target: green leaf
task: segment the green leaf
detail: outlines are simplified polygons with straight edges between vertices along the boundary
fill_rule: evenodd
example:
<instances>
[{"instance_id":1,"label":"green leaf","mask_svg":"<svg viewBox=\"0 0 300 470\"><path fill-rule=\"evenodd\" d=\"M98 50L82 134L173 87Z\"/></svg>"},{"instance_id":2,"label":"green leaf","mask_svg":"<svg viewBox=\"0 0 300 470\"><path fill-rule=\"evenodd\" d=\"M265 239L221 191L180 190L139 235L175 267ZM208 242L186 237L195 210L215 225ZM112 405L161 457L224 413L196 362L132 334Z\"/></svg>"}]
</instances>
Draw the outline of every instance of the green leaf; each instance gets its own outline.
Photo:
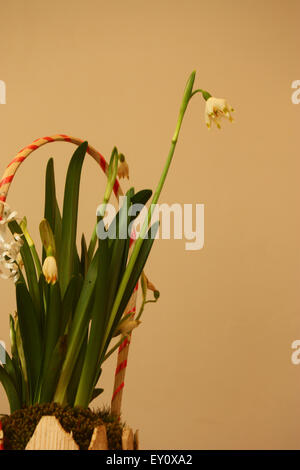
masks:
<instances>
[{"instance_id":1,"label":"green leaf","mask_svg":"<svg viewBox=\"0 0 300 470\"><path fill-rule=\"evenodd\" d=\"M56 257L56 246L54 234L50 224L47 219L44 218L40 223L39 227L41 240L43 245L44 251L45 251L47 256L52 256Z\"/></svg>"},{"instance_id":2,"label":"green leaf","mask_svg":"<svg viewBox=\"0 0 300 470\"><path fill-rule=\"evenodd\" d=\"M127 287L119 307L118 313L117 317L119 317L118 322L127 305L135 287L140 277L149 255L153 245L159 226L159 220L150 227L147 233L147 238L144 239L133 269L127 285Z\"/></svg>"},{"instance_id":3,"label":"green leaf","mask_svg":"<svg viewBox=\"0 0 300 470\"><path fill-rule=\"evenodd\" d=\"M36 270L34 260L29 246L25 238L26 237L22 237L23 241L23 245L20 251L24 265L29 292L35 307L35 314L36 312L38 322L41 322L40 313L40 298L38 282ZM16 221L9 222L9 227L12 234L17 233L22 235L22 230Z\"/></svg>"},{"instance_id":4,"label":"green leaf","mask_svg":"<svg viewBox=\"0 0 300 470\"><path fill-rule=\"evenodd\" d=\"M78 302L76 308L70 330L68 336L68 346L66 356L54 398L56 402L61 403L65 402L67 388L69 383L82 345L87 332L90 318L90 305L94 292L95 284L97 276L97 271L98 249L90 266L86 277L84 281Z\"/></svg>"},{"instance_id":5,"label":"green leaf","mask_svg":"<svg viewBox=\"0 0 300 470\"><path fill-rule=\"evenodd\" d=\"M89 263L87 246L84 234L82 234L81 243L81 258L80 260L81 272L82 275L84 278L87 272Z\"/></svg>"},{"instance_id":6,"label":"green leaf","mask_svg":"<svg viewBox=\"0 0 300 470\"><path fill-rule=\"evenodd\" d=\"M70 162L66 178L64 198L62 225L61 254L60 271L59 279L63 296L73 273L76 252L76 243L77 221L78 212L79 190L82 166L88 145L88 143L84 142L75 151Z\"/></svg>"},{"instance_id":7,"label":"green leaf","mask_svg":"<svg viewBox=\"0 0 300 470\"><path fill-rule=\"evenodd\" d=\"M51 357L54 349L58 341L60 333L61 317L62 304L61 300L60 287L58 281L54 285L49 285L49 301L46 312L45 327L44 349L43 370L43 374L47 373Z\"/></svg>"},{"instance_id":8,"label":"green leaf","mask_svg":"<svg viewBox=\"0 0 300 470\"><path fill-rule=\"evenodd\" d=\"M45 326L46 310L48 303L49 287L43 274L41 274L39 278L39 283L40 303L41 307L40 308L41 328L42 334L42 339L44 338L45 332Z\"/></svg>"},{"instance_id":9,"label":"green leaf","mask_svg":"<svg viewBox=\"0 0 300 470\"><path fill-rule=\"evenodd\" d=\"M88 265L89 265L93 257L97 242L97 235L96 230L97 224L96 224L93 230L93 231L89 245L88 250Z\"/></svg>"},{"instance_id":10,"label":"green leaf","mask_svg":"<svg viewBox=\"0 0 300 470\"><path fill-rule=\"evenodd\" d=\"M106 351L109 345L110 341L119 322L124 312L145 265L155 239L156 234L159 226L159 221L156 221L150 228L147 233L147 237L143 241L132 271L130 276L124 293L118 309L116 314L114 318L110 318L107 328L107 338L106 342L102 351L100 363L103 359Z\"/></svg>"},{"instance_id":11,"label":"green leaf","mask_svg":"<svg viewBox=\"0 0 300 470\"><path fill-rule=\"evenodd\" d=\"M50 372L52 365L51 363L54 349L57 344L60 334L61 328L61 314L62 306L60 289L58 281L53 285L46 285L45 288L47 299L45 314L46 314L45 319L43 341L43 345L44 349L43 352L42 369L40 374L38 386L35 389L34 402L38 402L41 391L41 387Z\"/></svg>"},{"instance_id":12,"label":"green leaf","mask_svg":"<svg viewBox=\"0 0 300 470\"><path fill-rule=\"evenodd\" d=\"M95 388L93 391L92 396L90 402L91 402L95 399L101 394L103 393L104 389L102 388Z\"/></svg>"},{"instance_id":13,"label":"green leaf","mask_svg":"<svg viewBox=\"0 0 300 470\"><path fill-rule=\"evenodd\" d=\"M89 339L86 356L75 402L75 406L88 406L95 383L95 378L99 372L101 346L104 339L105 330L118 287L121 278L125 269L127 260L130 239L128 235L128 224L130 219L128 215L128 210L133 194L133 188L131 188L124 199L123 205L113 221L116 229L115 234L117 238L113 239L106 238L99 241L99 259L97 280L96 284L95 295ZM104 231L104 224L102 219L98 224L102 224L102 231ZM110 227L107 234L108 236L113 234Z\"/></svg>"},{"instance_id":14,"label":"green leaf","mask_svg":"<svg viewBox=\"0 0 300 470\"><path fill-rule=\"evenodd\" d=\"M18 390L18 382L17 372L15 368L14 364L9 354L4 347L0 341L0 357L2 357L4 353L5 360L5 364L3 364L3 367L11 379L18 393L18 394L20 398L20 394L21 390Z\"/></svg>"},{"instance_id":15,"label":"green leaf","mask_svg":"<svg viewBox=\"0 0 300 470\"><path fill-rule=\"evenodd\" d=\"M71 405L69 406L74 406L75 399L82 371L87 346L88 332L86 332L85 337L81 346L71 378L68 386L66 395L67 399L67 404Z\"/></svg>"},{"instance_id":16,"label":"green leaf","mask_svg":"<svg viewBox=\"0 0 300 470\"><path fill-rule=\"evenodd\" d=\"M52 353L47 370L43 371L45 372L43 380L41 384L41 390L39 400L40 403L48 403L52 401L53 397L57 384L62 364L65 357L66 349L66 335L60 337Z\"/></svg>"},{"instance_id":17,"label":"green leaf","mask_svg":"<svg viewBox=\"0 0 300 470\"><path fill-rule=\"evenodd\" d=\"M14 366L16 374L17 382L17 389L21 391L21 393L19 393L20 397L22 397L22 369L21 363L17 346L17 339L16 335L15 322L11 314L9 319L10 325L10 331L11 351L12 359Z\"/></svg>"},{"instance_id":18,"label":"green leaf","mask_svg":"<svg viewBox=\"0 0 300 470\"><path fill-rule=\"evenodd\" d=\"M17 392L14 384L12 380L5 369L0 364L0 381L2 384L4 388L10 405L10 409L11 413L21 408L21 402Z\"/></svg>"},{"instance_id":19,"label":"green leaf","mask_svg":"<svg viewBox=\"0 0 300 470\"><path fill-rule=\"evenodd\" d=\"M126 267L129 246L128 225L130 218L128 215L128 209L132 199L134 189L130 189L127 194L122 207L113 221L115 225L117 239L111 239L106 238L99 241L99 261L94 303L90 333L86 356L75 402L75 406L87 406L90 401L95 383L95 378L99 372L99 366L101 363L101 359L100 355L106 327L120 281ZM103 219L98 223L102 224L102 232L104 229ZM108 236L110 233L111 226L108 231Z\"/></svg>"},{"instance_id":20,"label":"green leaf","mask_svg":"<svg viewBox=\"0 0 300 470\"><path fill-rule=\"evenodd\" d=\"M57 263L59 267L60 261L60 255L61 233L61 229L62 221L60 212L57 201L54 169L54 165L53 158L50 158L47 164L45 183L45 202L44 217L49 223L55 238L56 252ZM45 252L43 249L43 262L45 258Z\"/></svg>"},{"instance_id":21,"label":"green leaf","mask_svg":"<svg viewBox=\"0 0 300 470\"><path fill-rule=\"evenodd\" d=\"M11 348L12 357L17 359L18 361L19 359L19 357L17 348L17 344L15 327L15 323L14 319L11 314L9 317L10 330L10 334Z\"/></svg>"},{"instance_id":22,"label":"green leaf","mask_svg":"<svg viewBox=\"0 0 300 470\"><path fill-rule=\"evenodd\" d=\"M54 232L56 247L57 265L60 266L60 263L63 262L63 258L61 255L61 248L62 228L62 219L58 204L56 201L55 212L55 227Z\"/></svg>"},{"instance_id":23,"label":"green leaf","mask_svg":"<svg viewBox=\"0 0 300 470\"><path fill-rule=\"evenodd\" d=\"M27 404L27 406L31 405L28 377L27 371L24 351L22 341L19 323L17 315L14 321L15 329L16 337L15 335L16 341L16 345L17 353L19 357L20 361L21 374L22 390L22 404Z\"/></svg>"},{"instance_id":24,"label":"green leaf","mask_svg":"<svg viewBox=\"0 0 300 470\"><path fill-rule=\"evenodd\" d=\"M75 311L78 300L79 299L83 284L83 278L79 273L77 276L73 276L71 279L63 299L62 306L62 313L61 326L60 335L66 333L66 329L72 319L73 313Z\"/></svg>"},{"instance_id":25,"label":"green leaf","mask_svg":"<svg viewBox=\"0 0 300 470\"><path fill-rule=\"evenodd\" d=\"M55 183L54 166L54 162L52 157L48 161L46 169L45 188L45 199L44 218L48 221L53 232L55 232L56 208L56 190Z\"/></svg>"},{"instance_id":26,"label":"green leaf","mask_svg":"<svg viewBox=\"0 0 300 470\"><path fill-rule=\"evenodd\" d=\"M33 241L28 231L27 226L27 220L25 216L20 223L20 227L28 244L29 248L30 248L33 259L34 260L38 278L42 271L42 266Z\"/></svg>"},{"instance_id":27,"label":"green leaf","mask_svg":"<svg viewBox=\"0 0 300 470\"><path fill-rule=\"evenodd\" d=\"M42 349L41 332L34 306L32 300L26 287L23 283L19 282L16 285L17 308L18 316L18 320L24 353L29 383L30 396L33 397L35 392L39 377L41 367Z\"/></svg>"},{"instance_id":28,"label":"green leaf","mask_svg":"<svg viewBox=\"0 0 300 470\"><path fill-rule=\"evenodd\" d=\"M116 234L117 238L109 241L110 242L112 251L109 276L110 278L109 289L107 293L108 299L107 305L110 312L119 283L126 266L129 247L130 239L128 235L129 218L128 214L132 195L133 195L133 189L130 189L126 195L126 197L122 206L116 217Z\"/></svg>"},{"instance_id":29,"label":"green leaf","mask_svg":"<svg viewBox=\"0 0 300 470\"><path fill-rule=\"evenodd\" d=\"M152 194L152 190L146 189L138 192L134 195L132 196L131 201L132 204L141 204L145 205L150 198Z\"/></svg>"},{"instance_id":30,"label":"green leaf","mask_svg":"<svg viewBox=\"0 0 300 470\"><path fill-rule=\"evenodd\" d=\"M108 242L108 238L100 241L99 245L98 262L97 279L95 289L95 295L92 313L92 319L88 343L81 376L75 401L75 406L81 406L86 407L90 401L94 386L95 377L97 370L99 351L103 339L107 318L107 305L109 300L108 293L112 280L109 274L109 268L111 261L111 257Z\"/></svg>"}]
</instances>

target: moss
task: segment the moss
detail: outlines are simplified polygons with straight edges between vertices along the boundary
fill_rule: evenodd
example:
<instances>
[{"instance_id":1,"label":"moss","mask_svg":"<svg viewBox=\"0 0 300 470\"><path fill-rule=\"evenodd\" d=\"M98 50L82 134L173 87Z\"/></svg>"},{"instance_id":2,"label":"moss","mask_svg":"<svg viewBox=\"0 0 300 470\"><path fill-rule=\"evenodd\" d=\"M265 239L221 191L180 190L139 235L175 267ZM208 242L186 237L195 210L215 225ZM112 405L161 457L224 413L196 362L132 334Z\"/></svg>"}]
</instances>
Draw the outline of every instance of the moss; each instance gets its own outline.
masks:
<instances>
[{"instance_id":1,"label":"moss","mask_svg":"<svg viewBox=\"0 0 300 470\"><path fill-rule=\"evenodd\" d=\"M123 425L119 422L115 416L111 415L107 409L100 409L96 411L89 409L77 407L64 406L54 403L38 404L15 411L12 415L3 417L2 422L4 434L4 447L8 450L24 450L36 427L42 416L49 415L55 416L59 421L61 425L66 432L73 432L73 437L81 450L88 449L94 428L99 425L106 424L108 443L109 449L121 449L121 440Z\"/></svg>"}]
</instances>

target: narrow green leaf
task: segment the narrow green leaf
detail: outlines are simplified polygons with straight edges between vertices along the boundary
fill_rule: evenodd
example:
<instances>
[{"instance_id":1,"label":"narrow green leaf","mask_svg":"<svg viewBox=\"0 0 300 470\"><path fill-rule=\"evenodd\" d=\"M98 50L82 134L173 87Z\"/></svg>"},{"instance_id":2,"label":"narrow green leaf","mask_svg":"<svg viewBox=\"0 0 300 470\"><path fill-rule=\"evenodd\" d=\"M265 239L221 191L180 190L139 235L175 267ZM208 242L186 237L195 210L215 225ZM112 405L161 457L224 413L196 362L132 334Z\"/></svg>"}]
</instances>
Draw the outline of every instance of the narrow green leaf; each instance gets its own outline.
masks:
<instances>
[{"instance_id":1,"label":"narrow green leaf","mask_svg":"<svg viewBox=\"0 0 300 470\"><path fill-rule=\"evenodd\" d=\"M46 311L45 328L44 348L43 369L43 374L47 374L48 369L51 357L54 349L59 339L62 311L60 288L59 284L57 281L55 284L49 286L49 300L48 307Z\"/></svg>"},{"instance_id":2,"label":"narrow green leaf","mask_svg":"<svg viewBox=\"0 0 300 470\"><path fill-rule=\"evenodd\" d=\"M99 354L107 319L107 304L109 299L107 293L110 287L111 279L108 272L111 260L110 252L108 243L108 239L100 240L99 247L97 279L95 289L95 294L94 303L92 311L92 319L88 343L81 376L75 401L75 406L81 406L86 407L90 401L94 387L95 376L97 372L97 367Z\"/></svg>"},{"instance_id":3,"label":"narrow green leaf","mask_svg":"<svg viewBox=\"0 0 300 470\"><path fill-rule=\"evenodd\" d=\"M30 389L30 394L33 398L35 391L39 377L41 366L42 350L41 333L40 326L38 323L34 305L27 289L23 283L19 282L16 285L17 308L18 314L18 320L24 353Z\"/></svg>"},{"instance_id":4,"label":"narrow green leaf","mask_svg":"<svg viewBox=\"0 0 300 470\"><path fill-rule=\"evenodd\" d=\"M97 242L97 237L96 228L97 224L96 224L93 230L93 231L89 245L88 250L88 263L89 265L94 255L95 250Z\"/></svg>"},{"instance_id":5,"label":"narrow green leaf","mask_svg":"<svg viewBox=\"0 0 300 470\"><path fill-rule=\"evenodd\" d=\"M13 318L11 314L9 318L10 328L10 333L11 349L12 357L17 359L18 361L19 359L19 357L17 347L16 335L14 318Z\"/></svg>"},{"instance_id":6,"label":"narrow green leaf","mask_svg":"<svg viewBox=\"0 0 300 470\"><path fill-rule=\"evenodd\" d=\"M3 364L3 367L11 379L20 398L19 392L22 390L18 391L18 379L14 364L9 354L4 347L0 341L0 357L5 357L5 364Z\"/></svg>"},{"instance_id":7,"label":"narrow green leaf","mask_svg":"<svg viewBox=\"0 0 300 470\"><path fill-rule=\"evenodd\" d=\"M66 356L54 398L56 402L63 403L66 397L66 392L82 345L87 332L90 318L90 305L94 292L95 284L97 276L97 270L98 250L93 259L83 284L79 299L77 304L72 323L68 336L68 346Z\"/></svg>"},{"instance_id":8,"label":"narrow green leaf","mask_svg":"<svg viewBox=\"0 0 300 470\"><path fill-rule=\"evenodd\" d=\"M74 253L74 257L73 270L72 275L77 275L81 273L81 262L77 249L76 245L75 247Z\"/></svg>"},{"instance_id":9,"label":"narrow green leaf","mask_svg":"<svg viewBox=\"0 0 300 470\"><path fill-rule=\"evenodd\" d=\"M41 322L40 313L40 302L39 289L37 275L34 260L29 246L24 236L23 239L23 245L20 251L24 265L29 292L35 307L35 312L37 316L38 321ZM17 233L22 235L22 230L16 221L9 222L9 227L12 234Z\"/></svg>"},{"instance_id":10,"label":"narrow green leaf","mask_svg":"<svg viewBox=\"0 0 300 470\"><path fill-rule=\"evenodd\" d=\"M88 257L88 253L87 246L84 234L82 234L81 243L81 260L80 258L81 272L81 273L84 278L86 274L88 269L89 263Z\"/></svg>"},{"instance_id":11,"label":"narrow green leaf","mask_svg":"<svg viewBox=\"0 0 300 470\"><path fill-rule=\"evenodd\" d=\"M63 256L61 256L61 248L62 228L62 219L61 215L57 201L56 200L55 209L55 226L54 233L56 246L56 250L57 264L59 268L61 262L63 262Z\"/></svg>"},{"instance_id":12,"label":"narrow green leaf","mask_svg":"<svg viewBox=\"0 0 300 470\"><path fill-rule=\"evenodd\" d=\"M147 190L142 190L133 195L131 199L131 203L134 204L140 204L145 205L150 198L152 194L152 190L146 189Z\"/></svg>"},{"instance_id":13,"label":"narrow green leaf","mask_svg":"<svg viewBox=\"0 0 300 470\"><path fill-rule=\"evenodd\" d=\"M66 349L66 335L60 337L52 353L51 358L43 379L41 386L41 390L39 400L40 403L48 403L52 401L53 397L57 384L62 364L65 357Z\"/></svg>"},{"instance_id":14,"label":"narrow green leaf","mask_svg":"<svg viewBox=\"0 0 300 470\"><path fill-rule=\"evenodd\" d=\"M144 239L133 269L128 281L126 288L121 301L117 312L114 318L112 316L110 319L106 331L106 335L107 339L102 349L100 364L104 358L105 354L115 330L122 316L132 294L141 274L143 270L148 257L155 239L156 234L159 226L159 221L152 225L147 233L147 238Z\"/></svg>"},{"instance_id":15,"label":"narrow green leaf","mask_svg":"<svg viewBox=\"0 0 300 470\"><path fill-rule=\"evenodd\" d=\"M79 274L72 277L65 294L63 299L62 306L62 313L61 326L60 335L66 333L66 329L72 318L74 310L75 311L78 300L79 299L83 284L83 277Z\"/></svg>"},{"instance_id":16,"label":"narrow green leaf","mask_svg":"<svg viewBox=\"0 0 300 470\"><path fill-rule=\"evenodd\" d=\"M5 369L0 364L0 381L2 384L4 388L10 405L10 409L11 413L21 408L21 402L15 387L12 380Z\"/></svg>"},{"instance_id":17,"label":"narrow green leaf","mask_svg":"<svg viewBox=\"0 0 300 470\"><path fill-rule=\"evenodd\" d=\"M67 404L71 405L69 406L74 406L76 394L78 389L78 386L80 379L84 362L84 360L86 353L88 334L88 332L86 332L83 342L81 346L71 378L69 384L67 388L66 399Z\"/></svg>"},{"instance_id":18,"label":"narrow green leaf","mask_svg":"<svg viewBox=\"0 0 300 470\"><path fill-rule=\"evenodd\" d=\"M62 255L60 266L60 274L59 278L63 296L73 273L76 251L76 242L77 222L78 210L79 190L82 166L88 145L88 143L84 142L77 148L72 157L69 166L66 179L65 187L63 211L62 224L61 257Z\"/></svg>"},{"instance_id":19,"label":"narrow green leaf","mask_svg":"<svg viewBox=\"0 0 300 470\"><path fill-rule=\"evenodd\" d=\"M35 247L35 245L28 231L27 226L27 220L25 216L20 223L20 227L28 244L29 248L30 248L33 259L34 260L38 278L42 271L42 265Z\"/></svg>"},{"instance_id":20,"label":"narrow green leaf","mask_svg":"<svg viewBox=\"0 0 300 470\"><path fill-rule=\"evenodd\" d=\"M22 368L20 359L17 346L17 340L16 335L15 322L11 314L9 319L10 325L10 331L11 351L12 359L14 366L16 374L17 380L17 388L22 402Z\"/></svg>"},{"instance_id":21,"label":"narrow green leaf","mask_svg":"<svg viewBox=\"0 0 300 470\"><path fill-rule=\"evenodd\" d=\"M54 234L51 226L47 219L44 218L40 223L39 227L42 244L45 252L47 256L52 256L56 257L56 246Z\"/></svg>"},{"instance_id":22,"label":"narrow green leaf","mask_svg":"<svg viewBox=\"0 0 300 470\"><path fill-rule=\"evenodd\" d=\"M17 353L19 357L20 361L21 374L22 390L22 405L23 403L29 406L31 405L31 403L29 385L27 370L26 365L25 356L22 341L18 317L16 316L14 323L15 324L16 342Z\"/></svg>"},{"instance_id":23,"label":"narrow green leaf","mask_svg":"<svg viewBox=\"0 0 300 470\"><path fill-rule=\"evenodd\" d=\"M95 399L101 394L103 393L104 389L102 388L95 388L93 391L92 396L90 402L91 402Z\"/></svg>"},{"instance_id":24,"label":"narrow green leaf","mask_svg":"<svg viewBox=\"0 0 300 470\"><path fill-rule=\"evenodd\" d=\"M112 252L111 256L110 271L109 275L110 279L109 285L109 289L107 293L108 300L107 305L110 312L113 303L118 286L118 284L123 274L127 261L130 239L128 235L129 218L128 213L130 205L131 196L133 195L133 188L127 193L122 206L116 217L116 234L117 238L109 241L111 245Z\"/></svg>"},{"instance_id":25,"label":"narrow green leaf","mask_svg":"<svg viewBox=\"0 0 300 470\"><path fill-rule=\"evenodd\" d=\"M129 279L126 290L123 297L118 310L118 314L116 318L118 323L127 305L137 283L140 277L146 263L148 257L152 248L159 226L159 220L150 227L147 233L147 237L143 241L140 251L135 263L134 268Z\"/></svg>"},{"instance_id":26,"label":"narrow green leaf","mask_svg":"<svg viewBox=\"0 0 300 470\"><path fill-rule=\"evenodd\" d=\"M45 202L44 217L49 223L55 238L56 252L56 257L57 265L60 266L60 255L61 233L61 227L62 223L61 216L57 201L55 180L54 165L53 158L50 158L47 164L45 183ZM45 258L45 250L43 250L43 262Z\"/></svg>"},{"instance_id":27,"label":"narrow green leaf","mask_svg":"<svg viewBox=\"0 0 300 470\"><path fill-rule=\"evenodd\" d=\"M39 278L39 283L40 303L40 311L41 325L42 339L43 341L46 332L45 331L45 327L46 309L48 304L49 288L49 287L43 274L41 274Z\"/></svg>"},{"instance_id":28,"label":"narrow green leaf","mask_svg":"<svg viewBox=\"0 0 300 470\"><path fill-rule=\"evenodd\" d=\"M45 188L45 199L44 218L48 221L53 232L55 232L56 208L56 189L55 184L54 163L53 158L49 158L46 169Z\"/></svg>"}]
</instances>

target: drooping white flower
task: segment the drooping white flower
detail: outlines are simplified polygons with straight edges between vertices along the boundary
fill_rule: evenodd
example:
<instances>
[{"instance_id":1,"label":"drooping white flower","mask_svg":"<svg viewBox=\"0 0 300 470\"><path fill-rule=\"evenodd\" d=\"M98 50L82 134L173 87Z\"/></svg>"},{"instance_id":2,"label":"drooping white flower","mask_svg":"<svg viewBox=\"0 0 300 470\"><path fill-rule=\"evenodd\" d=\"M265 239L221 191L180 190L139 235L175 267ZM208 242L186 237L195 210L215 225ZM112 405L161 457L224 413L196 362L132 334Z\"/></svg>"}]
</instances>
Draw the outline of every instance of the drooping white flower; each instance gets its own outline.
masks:
<instances>
[{"instance_id":1,"label":"drooping white flower","mask_svg":"<svg viewBox=\"0 0 300 470\"><path fill-rule=\"evenodd\" d=\"M220 130L221 127L219 122L222 117L227 117L232 123L233 119L230 113L235 110L229 105L225 99L211 97L207 99L205 109L205 121L208 128L210 128L213 121Z\"/></svg>"},{"instance_id":2,"label":"drooping white flower","mask_svg":"<svg viewBox=\"0 0 300 470\"><path fill-rule=\"evenodd\" d=\"M3 213L0 222L0 243L5 241L6 234L7 230L7 227L8 223L16 218L17 212L15 211L11 211L10 207L9 206L6 202L0 201L0 204L4 206Z\"/></svg>"},{"instance_id":3,"label":"drooping white flower","mask_svg":"<svg viewBox=\"0 0 300 470\"><path fill-rule=\"evenodd\" d=\"M43 264L42 270L46 280L48 284L55 284L57 280L58 274L58 272L56 260L53 256L47 256Z\"/></svg>"},{"instance_id":4,"label":"drooping white flower","mask_svg":"<svg viewBox=\"0 0 300 470\"><path fill-rule=\"evenodd\" d=\"M17 261L16 261L23 243L23 241L20 235L16 233L12 236L7 230L8 223L16 218L17 212L11 210L7 203L1 201L0 203L4 205L4 209L0 223L0 277L4 279L11 279L15 282L17 282L19 275L19 271Z\"/></svg>"}]
</instances>

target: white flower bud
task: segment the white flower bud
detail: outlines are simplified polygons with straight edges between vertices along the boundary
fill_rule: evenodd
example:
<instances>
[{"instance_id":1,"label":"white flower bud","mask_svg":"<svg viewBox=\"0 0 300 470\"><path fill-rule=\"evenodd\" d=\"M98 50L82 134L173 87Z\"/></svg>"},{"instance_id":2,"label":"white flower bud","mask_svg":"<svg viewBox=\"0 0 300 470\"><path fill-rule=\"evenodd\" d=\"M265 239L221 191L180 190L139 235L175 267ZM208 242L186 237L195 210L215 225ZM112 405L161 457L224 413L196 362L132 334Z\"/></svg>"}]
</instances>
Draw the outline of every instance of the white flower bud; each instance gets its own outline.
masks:
<instances>
[{"instance_id":1,"label":"white flower bud","mask_svg":"<svg viewBox=\"0 0 300 470\"><path fill-rule=\"evenodd\" d=\"M57 280L58 275L57 264L55 258L52 256L47 256L44 262L42 270L46 280L48 284L55 284Z\"/></svg>"},{"instance_id":2,"label":"white flower bud","mask_svg":"<svg viewBox=\"0 0 300 470\"><path fill-rule=\"evenodd\" d=\"M114 335L115 336L119 335L128 336L132 331L132 330L140 325L141 321L128 318L127 320L121 321Z\"/></svg>"}]
</instances>

